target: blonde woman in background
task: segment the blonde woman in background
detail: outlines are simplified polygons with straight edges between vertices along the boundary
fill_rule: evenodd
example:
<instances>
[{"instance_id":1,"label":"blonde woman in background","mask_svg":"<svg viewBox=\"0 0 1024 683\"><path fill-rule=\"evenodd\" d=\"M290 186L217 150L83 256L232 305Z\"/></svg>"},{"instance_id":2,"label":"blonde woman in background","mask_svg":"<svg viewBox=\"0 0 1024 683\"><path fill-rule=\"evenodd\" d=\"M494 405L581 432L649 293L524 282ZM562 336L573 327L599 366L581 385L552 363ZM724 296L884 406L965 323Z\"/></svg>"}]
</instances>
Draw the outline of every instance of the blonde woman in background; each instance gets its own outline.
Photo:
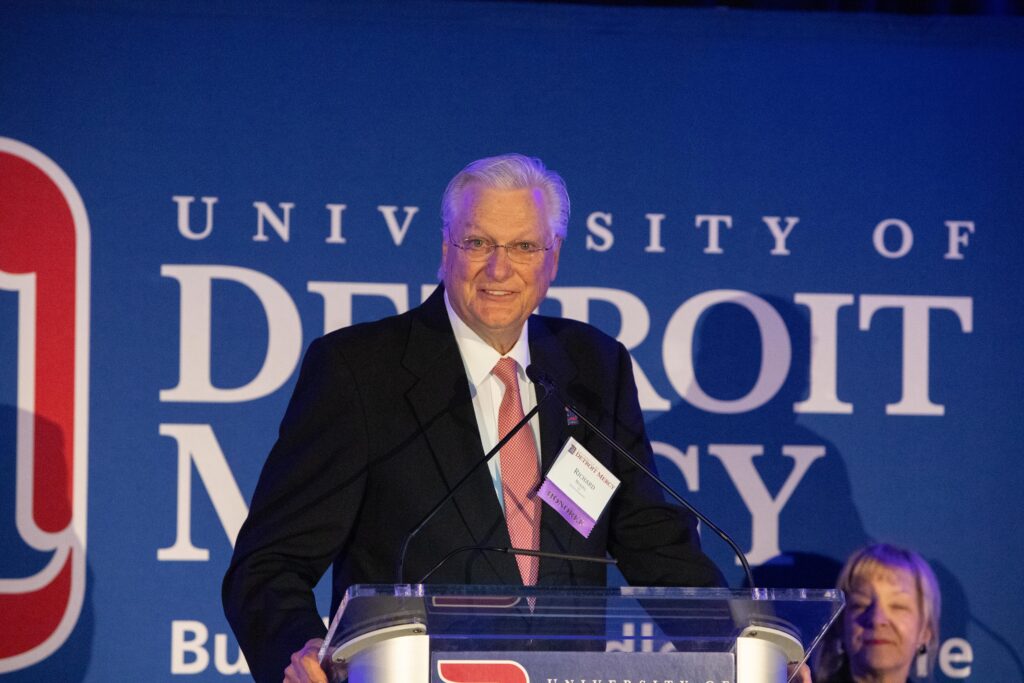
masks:
<instances>
[{"instance_id":1,"label":"blonde woman in background","mask_svg":"<svg viewBox=\"0 0 1024 683\"><path fill-rule=\"evenodd\" d=\"M925 560L914 551L880 543L862 548L849 557L841 572L837 587L844 591L847 603L843 614L824 639L815 662L814 680L818 683L906 683L913 663L918 654L927 654L928 672L934 663L938 643L941 597L935 575Z\"/></svg>"}]
</instances>

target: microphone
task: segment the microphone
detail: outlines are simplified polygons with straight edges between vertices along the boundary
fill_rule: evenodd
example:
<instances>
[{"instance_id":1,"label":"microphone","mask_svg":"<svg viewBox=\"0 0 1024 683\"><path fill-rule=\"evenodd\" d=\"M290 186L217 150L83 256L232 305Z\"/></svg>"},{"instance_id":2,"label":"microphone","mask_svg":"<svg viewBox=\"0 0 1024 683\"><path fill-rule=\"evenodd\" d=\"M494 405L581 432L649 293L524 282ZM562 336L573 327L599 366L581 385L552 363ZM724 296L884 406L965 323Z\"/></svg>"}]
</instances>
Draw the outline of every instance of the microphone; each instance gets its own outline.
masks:
<instances>
[{"instance_id":1,"label":"microphone","mask_svg":"<svg viewBox=\"0 0 1024 683\"><path fill-rule=\"evenodd\" d=\"M396 565L396 583L403 583L404 563L410 542L435 515L438 511L448 503L478 469L488 463L510 439L514 437L537 413L543 404L552 394L547 385L540 384L545 391L534 407L518 422L509 431L485 456L474 464L470 469L404 538ZM532 364L526 370L527 376L536 383L531 374ZM444 560L428 572L428 576L449 558L447 556ZM527 551L520 551L527 555ZM417 583L423 583L422 579Z\"/></svg>"},{"instance_id":2,"label":"microphone","mask_svg":"<svg viewBox=\"0 0 1024 683\"><path fill-rule=\"evenodd\" d=\"M474 551L493 552L515 555L523 555L561 559L569 561L589 562L607 564L617 564L617 560L613 558L550 552L529 549L487 546L463 546L450 552L421 577L416 583L422 584L437 570L445 564L453 557L464 552Z\"/></svg>"},{"instance_id":3,"label":"microphone","mask_svg":"<svg viewBox=\"0 0 1024 683\"><path fill-rule=\"evenodd\" d=\"M693 514L724 541L734 552L740 560L750 587L755 587L751 570L744 554L730 536L696 508L682 497L666 482L608 436L581 413L572 402L567 400L550 376L532 363L526 370L527 377L534 383L544 387L546 393L545 398L549 395L556 395L563 406L574 413L581 421L614 450L643 472L663 489L677 502Z\"/></svg>"}]
</instances>

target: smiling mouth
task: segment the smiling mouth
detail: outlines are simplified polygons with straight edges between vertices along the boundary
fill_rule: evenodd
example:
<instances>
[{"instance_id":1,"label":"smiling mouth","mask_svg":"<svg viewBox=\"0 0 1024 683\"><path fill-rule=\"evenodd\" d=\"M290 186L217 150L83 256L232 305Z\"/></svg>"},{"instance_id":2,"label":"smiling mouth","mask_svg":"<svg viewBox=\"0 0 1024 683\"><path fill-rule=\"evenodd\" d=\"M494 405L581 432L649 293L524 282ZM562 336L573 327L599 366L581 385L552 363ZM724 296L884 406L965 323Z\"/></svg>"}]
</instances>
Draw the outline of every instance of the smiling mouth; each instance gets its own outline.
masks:
<instances>
[{"instance_id":1,"label":"smiling mouth","mask_svg":"<svg viewBox=\"0 0 1024 683\"><path fill-rule=\"evenodd\" d=\"M511 296L514 292L507 290L499 290L483 289L482 292L489 296L500 297Z\"/></svg>"}]
</instances>

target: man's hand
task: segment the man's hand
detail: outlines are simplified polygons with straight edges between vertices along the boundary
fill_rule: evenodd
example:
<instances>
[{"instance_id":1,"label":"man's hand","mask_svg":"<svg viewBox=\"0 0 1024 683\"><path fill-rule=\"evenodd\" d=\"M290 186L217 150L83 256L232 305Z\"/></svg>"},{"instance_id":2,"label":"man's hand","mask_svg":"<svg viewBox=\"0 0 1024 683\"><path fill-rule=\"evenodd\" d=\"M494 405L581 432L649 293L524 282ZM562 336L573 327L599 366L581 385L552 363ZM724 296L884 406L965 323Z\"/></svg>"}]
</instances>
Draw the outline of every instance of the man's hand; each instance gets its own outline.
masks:
<instances>
[{"instance_id":1,"label":"man's hand","mask_svg":"<svg viewBox=\"0 0 1024 683\"><path fill-rule=\"evenodd\" d=\"M303 648L292 654L290 665L284 670L284 683L328 683L327 675L321 667L318 658L319 650L323 643L322 639L316 638L308 641Z\"/></svg>"},{"instance_id":2,"label":"man's hand","mask_svg":"<svg viewBox=\"0 0 1024 683\"><path fill-rule=\"evenodd\" d=\"M797 683L812 683L811 673L809 667L805 664L800 667L795 678L791 679ZM787 668L787 673L789 679L793 676L795 665L791 664Z\"/></svg>"}]
</instances>

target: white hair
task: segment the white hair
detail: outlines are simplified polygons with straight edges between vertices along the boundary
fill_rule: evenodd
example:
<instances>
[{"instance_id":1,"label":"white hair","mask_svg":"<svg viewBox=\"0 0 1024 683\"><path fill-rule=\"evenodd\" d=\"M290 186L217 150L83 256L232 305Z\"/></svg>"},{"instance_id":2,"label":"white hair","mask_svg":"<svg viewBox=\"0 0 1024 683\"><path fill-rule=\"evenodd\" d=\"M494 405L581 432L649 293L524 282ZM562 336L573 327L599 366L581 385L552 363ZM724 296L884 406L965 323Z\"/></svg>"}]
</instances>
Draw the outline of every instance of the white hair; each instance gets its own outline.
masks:
<instances>
[{"instance_id":1,"label":"white hair","mask_svg":"<svg viewBox=\"0 0 1024 683\"><path fill-rule=\"evenodd\" d=\"M537 188L544 194L548 215L548 227L550 235L565 240L570 210L570 202L564 181L558 173L548 169L540 159L517 154L504 154L471 162L450 181L442 197L442 217L445 239L450 238L450 228L457 215L462 194L466 187L475 184L494 189L512 190L530 188Z\"/></svg>"}]
</instances>

